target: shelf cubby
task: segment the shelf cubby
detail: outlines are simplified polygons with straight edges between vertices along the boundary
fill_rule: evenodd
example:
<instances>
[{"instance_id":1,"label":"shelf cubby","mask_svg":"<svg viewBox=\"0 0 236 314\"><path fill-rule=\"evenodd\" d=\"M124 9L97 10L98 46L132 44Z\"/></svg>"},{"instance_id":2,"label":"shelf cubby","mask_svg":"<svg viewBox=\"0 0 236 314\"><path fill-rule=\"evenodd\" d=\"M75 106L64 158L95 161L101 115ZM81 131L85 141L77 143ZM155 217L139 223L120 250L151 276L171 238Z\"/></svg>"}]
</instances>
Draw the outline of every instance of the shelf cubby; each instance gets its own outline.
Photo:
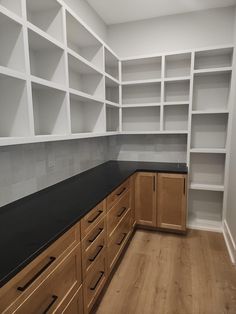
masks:
<instances>
[{"instance_id":1,"label":"shelf cubby","mask_svg":"<svg viewBox=\"0 0 236 314\"><path fill-rule=\"evenodd\" d=\"M106 100L110 101L114 103L119 104L119 84L118 84L112 80L108 77L106 77L105 80L105 84Z\"/></svg>"},{"instance_id":2,"label":"shelf cubby","mask_svg":"<svg viewBox=\"0 0 236 314\"><path fill-rule=\"evenodd\" d=\"M228 107L228 101L230 89L231 73L210 73L202 75L194 75L193 98L193 110L226 110Z\"/></svg>"},{"instance_id":3,"label":"shelf cubby","mask_svg":"<svg viewBox=\"0 0 236 314\"><path fill-rule=\"evenodd\" d=\"M225 154L199 153L191 154L191 158L190 163L191 164L190 171L190 183L194 185L196 184L205 185L222 186L224 185L225 167Z\"/></svg>"},{"instance_id":4,"label":"shelf cubby","mask_svg":"<svg viewBox=\"0 0 236 314\"><path fill-rule=\"evenodd\" d=\"M223 197L223 192L212 191L196 190L190 190L189 195L189 202L188 204L190 221L192 221L194 225L199 225L200 228L205 226L211 229L217 228L221 223L222 219Z\"/></svg>"},{"instance_id":5,"label":"shelf cubby","mask_svg":"<svg viewBox=\"0 0 236 314\"><path fill-rule=\"evenodd\" d=\"M63 42L63 30L62 11L62 7L57 1L53 0L26 0L27 16L28 21L30 22L45 32L49 35L61 42Z\"/></svg>"},{"instance_id":6,"label":"shelf cubby","mask_svg":"<svg viewBox=\"0 0 236 314\"><path fill-rule=\"evenodd\" d=\"M25 72L25 56L23 36L23 30L21 25L4 15L4 14L0 13L0 40L1 44L0 55L0 66L6 67L15 70L22 72Z\"/></svg>"},{"instance_id":7,"label":"shelf cubby","mask_svg":"<svg viewBox=\"0 0 236 314\"><path fill-rule=\"evenodd\" d=\"M160 103L161 99L161 83L146 83L148 84L143 84L123 85L122 88L122 103L125 105L137 104L141 104L156 103L156 104Z\"/></svg>"},{"instance_id":8,"label":"shelf cubby","mask_svg":"<svg viewBox=\"0 0 236 314\"><path fill-rule=\"evenodd\" d=\"M40 84L32 83L32 96L34 117L35 135L57 135L64 134L68 133L68 119L66 105L67 107L66 93Z\"/></svg>"},{"instance_id":9,"label":"shelf cubby","mask_svg":"<svg viewBox=\"0 0 236 314\"><path fill-rule=\"evenodd\" d=\"M0 5L1 5L10 11L16 14L21 17L22 15L22 0L0 0Z\"/></svg>"},{"instance_id":10,"label":"shelf cubby","mask_svg":"<svg viewBox=\"0 0 236 314\"><path fill-rule=\"evenodd\" d=\"M26 83L24 80L17 79L0 74L0 130L0 137L25 137L30 135L28 105Z\"/></svg>"},{"instance_id":11,"label":"shelf cubby","mask_svg":"<svg viewBox=\"0 0 236 314\"><path fill-rule=\"evenodd\" d=\"M127 108L123 108L122 113L122 131L131 131L140 132L138 131L153 132L160 131L160 108L159 106L155 107L151 106L153 107L145 107Z\"/></svg>"},{"instance_id":12,"label":"shelf cubby","mask_svg":"<svg viewBox=\"0 0 236 314\"><path fill-rule=\"evenodd\" d=\"M169 55L165 57L165 76L166 78L177 77L181 77L190 76L191 66L191 53L185 53L183 54Z\"/></svg>"},{"instance_id":13,"label":"shelf cubby","mask_svg":"<svg viewBox=\"0 0 236 314\"><path fill-rule=\"evenodd\" d=\"M30 63L31 75L62 85L65 85L65 79L66 75L65 66L65 59L64 50L60 48L31 30L29 30L28 33L29 41Z\"/></svg>"},{"instance_id":14,"label":"shelf cubby","mask_svg":"<svg viewBox=\"0 0 236 314\"><path fill-rule=\"evenodd\" d=\"M104 104L101 102L95 101L88 98L72 94L70 96L70 102L71 124L71 131L73 134L84 133L100 133L105 132L105 117Z\"/></svg>"},{"instance_id":15,"label":"shelf cubby","mask_svg":"<svg viewBox=\"0 0 236 314\"><path fill-rule=\"evenodd\" d=\"M216 49L203 51L199 51L195 53L195 69L206 69L217 68L228 67L232 66L233 50L233 48L224 48L220 49Z\"/></svg>"},{"instance_id":16,"label":"shelf cubby","mask_svg":"<svg viewBox=\"0 0 236 314\"><path fill-rule=\"evenodd\" d=\"M95 66L102 71L104 67L103 62L103 50L101 42L96 39L77 19L68 12L66 12L66 16L67 38L67 44L69 48L73 50L77 53Z\"/></svg>"},{"instance_id":17,"label":"shelf cubby","mask_svg":"<svg viewBox=\"0 0 236 314\"><path fill-rule=\"evenodd\" d=\"M193 115L192 120L192 129L191 148L226 148L227 129L228 119L228 114L223 113L221 114L206 114L202 115L202 114L198 115L198 114Z\"/></svg>"},{"instance_id":18,"label":"shelf cubby","mask_svg":"<svg viewBox=\"0 0 236 314\"><path fill-rule=\"evenodd\" d=\"M71 55L68 55L69 77L69 84L70 88L75 89L79 91L90 95L99 98L104 99L104 76L78 59Z\"/></svg>"},{"instance_id":19,"label":"shelf cubby","mask_svg":"<svg viewBox=\"0 0 236 314\"><path fill-rule=\"evenodd\" d=\"M119 80L119 61L109 50L105 48L105 72L113 77L117 80Z\"/></svg>"},{"instance_id":20,"label":"shelf cubby","mask_svg":"<svg viewBox=\"0 0 236 314\"><path fill-rule=\"evenodd\" d=\"M177 81L169 81L165 82L164 102L174 102L189 101L190 85L190 81L188 80L179 80Z\"/></svg>"},{"instance_id":21,"label":"shelf cubby","mask_svg":"<svg viewBox=\"0 0 236 314\"><path fill-rule=\"evenodd\" d=\"M177 104L179 105L170 105L164 106L164 121L163 125L165 131L176 130L188 131L188 112L189 106L187 105L181 105Z\"/></svg>"},{"instance_id":22,"label":"shelf cubby","mask_svg":"<svg viewBox=\"0 0 236 314\"><path fill-rule=\"evenodd\" d=\"M151 58L144 58L131 60L127 60L122 62L122 80L123 82L130 81L148 80L155 79L160 79L161 77L162 65L162 58L160 57L153 57Z\"/></svg>"},{"instance_id":23,"label":"shelf cubby","mask_svg":"<svg viewBox=\"0 0 236 314\"><path fill-rule=\"evenodd\" d=\"M119 115L119 108L113 107L115 106L111 106L107 104L106 105L106 131L109 132L118 132L119 130L119 120L120 122Z\"/></svg>"}]
</instances>

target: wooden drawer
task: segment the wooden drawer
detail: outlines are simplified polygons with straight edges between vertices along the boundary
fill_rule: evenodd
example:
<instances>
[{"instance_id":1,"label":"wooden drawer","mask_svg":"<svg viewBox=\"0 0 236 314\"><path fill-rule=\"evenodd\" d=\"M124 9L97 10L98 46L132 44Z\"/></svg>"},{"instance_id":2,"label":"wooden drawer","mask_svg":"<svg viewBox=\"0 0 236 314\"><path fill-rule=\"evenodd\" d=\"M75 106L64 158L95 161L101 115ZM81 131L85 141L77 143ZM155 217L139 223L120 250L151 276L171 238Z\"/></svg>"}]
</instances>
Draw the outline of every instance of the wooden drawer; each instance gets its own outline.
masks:
<instances>
[{"instance_id":1,"label":"wooden drawer","mask_svg":"<svg viewBox=\"0 0 236 314\"><path fill-rule=\"evenodd\" d=\"M128 190L122 197L110 210L107 215L107 229L108 235L111 235L114 230L130 208L130 193Z\"/></svg>"},{"instance_id":2,"label":"wooden drawer","mask_svg":"<svg viewBox=\"0 0 236 314\"><path fill-rule=\"evenodd\" d=\"M120 255L124 246L126 243L131 233L131 210L129 210L126 214L125 216L118 226L116 230L109 239L108 242L108 246L107 250L108 254L108 268L109 272L111 271Z\"/></svg>"},{"instance_id":3,"label":"wooden drawer","mask_svg":"<svg viewBox=\"0 0 236 314\"><path fill-rule=\"evenodd\" d=\"M103 254L92 267L88 275L83 284L84 298L84 313L88 313L90 312L106 281L107 276L106 269L106 256L107 255Z\"/></svg>"},{"instance_id":4,"label":"wooden drawer","mask_svg":"<svg viewBox=\"0 0 236 314\"><path fill-rule=\"evenodd\" d=\"M109 210L124 194L129 188L130 186L130 179L128 179L110 194L107 198L107 209Z\"/></svg>"},{"instance_id":5,"label":"wooden drawer","mask_svg":"<svg viewBox=\"0 0 236 314\"><path fill-rule=\"evenodd\" d=\"M14 303L21 304L27 296L35 289L36 289L45 278L60 262L73 248L80 240L80 222L74 227L72 228L56 241L46 250L34 260L16 276L4 286L0 290L0 313L12 313L6 309Z\"/></svg>"},{"instance_id":6,"label":"wooden drawer","mask_svg":"<svg viewBox=\"0 0 236 314\"><path fill-rule=\"evenodd\" d=\"M98 226L94 228L96 229L91 231L89 235L83 240L82 245L83 248L82 253L82 260L83 278L85 278L90 271L92 266L93 266L100 257L100 256L104 254L106 250L106 242L107 237L106 236L105 222L104 220L97 224L99 225ZM88 242L94 239L95 237L97 238L92 242ZM98 232L99 234L97 237L95 236ZM101 232L99 231L103 228Z\"/></svg>"},{"instance_id":7,"label":"wooden drawer","mask_svg":"<svg viewBox=\"0 0 236 314\"><path fill-rule=\"evenodd\" d=\"M106 210L106 202L104 199L104 201L100 203L87 214L81 221L81 237L83 238L90 232L100 219L104 217Z\"/></svg>"},{"instance_id":8,"label":"wooden drawer","mask_svg":"<svg viewBox=\"0 0 236 314\"><path fill-rule=\"evenodd\" d=\"M60 306L56 309L55 314L83 314L83 291L82 284L79 289L76 292L72 291L74 293L68 295L68 298L65 299Z\"/></svg>"},{"instance_id":9,"label":"wooden drawer","mask_svg":"<svg viewBox=\"0 0 236 314\"><path fill-rule=\"evenodd\" d=\"M29 314L54 313L63 300L70 292L77 285L78 289L81 284L81 249L80 244L58 265L58 266L46 279L25 301L14 313L21 314Z\"/></svg>"}]
</instances>

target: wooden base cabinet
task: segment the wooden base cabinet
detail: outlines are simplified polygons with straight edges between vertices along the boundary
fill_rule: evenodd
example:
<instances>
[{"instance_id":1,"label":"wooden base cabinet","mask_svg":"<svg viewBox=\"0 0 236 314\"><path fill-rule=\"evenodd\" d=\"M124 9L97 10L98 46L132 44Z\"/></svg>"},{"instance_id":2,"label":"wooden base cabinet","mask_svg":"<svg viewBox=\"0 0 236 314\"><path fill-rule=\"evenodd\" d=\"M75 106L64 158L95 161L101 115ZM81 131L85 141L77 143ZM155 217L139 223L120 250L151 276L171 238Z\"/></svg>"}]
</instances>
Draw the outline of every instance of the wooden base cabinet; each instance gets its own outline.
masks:
<instances>
[{"instance_id":1,"label":"wooden base cabinet","mask_svg":"<svg viewBox=\"0 0 236 314\"><path fill-rule=\"evenodd\" d=\"M157 226L161 228L166 229L180 231L186 231L186 216L187 196L186 198L187 190L187 176L183 174L172 174L163 173L158 174L157 205Z\"/></svg>"}]
</instances>

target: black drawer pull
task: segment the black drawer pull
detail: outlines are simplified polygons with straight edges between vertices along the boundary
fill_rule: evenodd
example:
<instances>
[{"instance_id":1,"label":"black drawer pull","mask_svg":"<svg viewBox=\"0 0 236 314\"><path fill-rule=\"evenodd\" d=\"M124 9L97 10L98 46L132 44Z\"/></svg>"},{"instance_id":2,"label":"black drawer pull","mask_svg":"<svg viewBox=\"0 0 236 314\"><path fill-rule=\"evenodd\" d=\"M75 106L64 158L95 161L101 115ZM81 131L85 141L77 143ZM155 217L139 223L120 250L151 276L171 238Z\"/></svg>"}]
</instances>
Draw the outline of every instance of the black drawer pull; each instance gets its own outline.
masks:
<instances>
[{"instance_id":1,"label":"black drawer pull","mask_svg":"<svg viewBox=\"0 0 236 314\"><path fill-rule=\"evenodd\" d=\"M50 303L44 311L43 314L47 314L50 309L57 300L58 298L58 296L54 295L52 297L52 301Z\"/></svg>"},{"instance_id":2,"label":"black drawer pull","mask_svg":"<svg viewBox=\"0 0 236 314\"><path fill-rule=\"evenodd\" d=\"M120 246L123 242L125 239L127 235L127 233L123 233L123 235L120 241L116 243L116 244Z\"/></svg>"},{"instance_id":3,"label":"black drawer pull","mask_svg":"<svg viewBox=\"0 0 236 314\"><path fill-rule=\"evenodd\" d=\"M121 210L119 214L117 216L118 218L121 217L124 212L125 212L127 208L125 207L123 207L119 210Z\"/></svg>"},{"instance_id":4,"label":"black drawer pull","mask_svg":"<svg viewBox=\"0 0 236 314\"><path fill-rule=\"evenodd\" d=\"M101 271L99 276L95 284L91 287L90 286L90 290L94 291L98 285L102 278L104 274L104 271Z\"/></svg>"},{"instance_id":5,"label":"black drawer pull","mask_svg":"<svg viewBox=\"0 0 236 314\"><path fill-rule=\"evenodd\" d=\"M98 211L98 212L92 219L88 220L88 223L92 223L100 216L103 211L101 210Z\"/></svg>"},{"instance_id":6,"label":"black drawer pull","mask_svg":"<svg viewBox=\"0 0 236 314\"><path fill-rule=\"evenodd\" d=\"M38 271L24 286L20 286L16 289L19 291L24 292L38 277L53 263L56 259L56 257L49 257L49 262Z\"/></svg>"},{"instance_id":7,"label":"black drawer pull","mask_svg":"<svg viewBox=\"0 0 236 314\"><path fill-rule=\"evenodd\" d=\"M89 239L90 244L91 243L95 241L96 239L100 234L103 230L103 228L99 228L98 232L96 233L92 239Z\"/></svg>"},{"instance_id":8,"label":"black drawer pull","mask_svg":"<svg viewBox=\"0 0 236 314\"><path fill-rule=\"evenodd\" d=\"M115 195L120 196L126 189L126 187L124 187L120 192Z\"/></svg>"},{"instance_id":9,"label":"black drawer pull","mask_svg":"<svg viewBox=\"0 0 236 314\"><path fill-rule=\"evenodd\" d=\"M99 245L101 246L98 246L98 249L96 253L93 257L89 258L89 261L92 262L95 260L102 250L104 246L103 245Z\"/></svg>"}]
</instances>

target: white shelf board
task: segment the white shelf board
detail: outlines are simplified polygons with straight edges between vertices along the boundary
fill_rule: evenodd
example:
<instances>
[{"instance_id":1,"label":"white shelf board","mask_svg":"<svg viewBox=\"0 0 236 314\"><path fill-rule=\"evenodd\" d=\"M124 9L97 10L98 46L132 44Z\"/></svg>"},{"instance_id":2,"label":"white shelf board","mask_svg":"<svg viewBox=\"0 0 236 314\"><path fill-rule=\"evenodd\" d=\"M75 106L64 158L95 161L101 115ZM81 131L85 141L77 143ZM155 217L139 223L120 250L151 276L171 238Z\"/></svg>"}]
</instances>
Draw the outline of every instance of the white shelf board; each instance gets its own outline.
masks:
<instances>
[{"instance_id":1,"label":"white shelf board","mask_svg":"<svg viewBox=\"0 0 236 314\"><path fill-rule=\"evenodd\" d=\"M105 100L105 103L110 106L113 107L120 108L120 105L117 103L107 100Z\"/></svg>"},{"instance_id":2,"label":"white shelf board","mask_svg":"<svg viewBox=\"0 0 236 314\"><path fill-rule=\"evenodd\" d=\"M229 110L193 110L192 113L194 115L205 115L209 114L207 115L212 114L228 114L229 112Z\"/></svg>"},{"instance_id":3,"label":"white shelf board","mask_svg":"<svg viewBox=\"0 0 236 314\"><path fill-rule=\"evenodd\" d=\"M163 80L159 79L145 79L147 80L142 80L126 81L122 81L122 84L123 86L128 85L135 85L144 84L155 83L159 83Z\"/></svg>"},{"instance_id":4,"label":"white shelf board","mask_svg":"<svg viewBox=\"0 0 236 314\"><path fill-rule=\"evenodd\" d=\"M221 68L216 68L202 69L194 70L194 75L199 75L210 74L214 74L227 73L232 72L232 67L223 67Z\"/></svg>"},{"instance_id":5,"label":"white shelf board","mask_svg":"<svg viewBox=\"0 0 236 314\"><path fill-rule=\"evenodd\" d=\"M131 134L155 134L162 135L181 134L179 135L184 134L188 134L188 131L184 131L186 130L182 131L122 131L121 134L128 134L126 135Z\"/></svg>"},{"instance_id":6,"label":"white shelf board","mask_svg":"<svg viewBox=\"0 0 236 314\"><path fill-rule=\"evenodd\" d=\"M218 221L210 220L203 219L193 218L190 216L187 223L187 227L190 229L207 231L216 232L222 232L222 222Z\"/></svg>"},{"instance_id":7,"label":"white shelf board","mask_svg":"<svg viewBox=\"0 0 236 314\"><path fill-rule=\"evenodd\" d=\"M0 66L0 74L2 74L13 77L14 78L23 79L21 80L26 80L26 76L27 78L26 74L25 74L21 72L16 71L12 69L6 67Z\"/></svg>"},{"instance_id":8,"label":"white shelf board","mask_svg":"<svg viewBox=\"0 0 236 314\"><path fill-rule=\"evenodd\" d=\"M211 148L196 148L194 149L190 149L190 152L193 153L206 153L221 154L226 154L226 149L222 148L223 149L219 148L218 149L216 148L217 149Z\"/></svg>"},{"instance_id":9,"label":"white shelf board","mask_svg":"<svg viewBox=\"0 0 236 314\"><path fill-rule=\"evenodd\" d=\"M125 105L127 104L122 105L122 108L128 108L143 107L160 107L161 105L161 103L146 103L142 104L136 103L138 104L131 104Z\"/></svg>"},{"instance_id":10,"label":"white shelf board","mask_svg":"<svg viewBox=\"0 0 236 314\"><path fill-rule=\"evenodd\" d=\"M120 85L118 84L120 84L119 80L114 77L111 75L105 72L105 76L116 84Z\"/></svg>"},{"instance_id":11,"label":"white shelf board","mask_svg":"<svg viewBox=\"0 0 236 314\"><path fill-rule=\"evenodd\" d=\"M195 190L199 190L212 191L216 191L223 192L224 190L224 185L219 185L207 184L191 183L190 184L190 189Z\"/></svg>"},{"instance_id":12,"label":"white shelf board","mask_svg":"<svg viewBox=\"0 0 236 314\"><path fill-rule=\"evenodd\" d=\"M9 4L13 3L13 1L5 0L5 2L8 6L8 9L6 6L1 4L1 1L0 4L0 12L4 14L6 16L18 23L21 24L23 23L23 21L21 17L21 13L20 15L15 12L14 12L11 10L10 9ZM14 2L21 3L19 2L21 1L17 0Z\"/></svg>"},{"instance_id":13,"label":"white shelf board","mask_svg":"<svg viewBox=\"0 0 236 314\"><path fill-rule=\"evenodd\" d=\"M191 79L191 77L189 76L186 76L182 77L172 77L164 78L164 81L167 82L183 81L187 81Z\"/></svg>"},{"instance_id":14,"label":"white shelf board","mask_svg":"<svg viewBox=\"0 0 236 314\"><path fill-rule=\"evenodd\" d=\"M82 92L72 88L70 88L69 91L70 94L78 96L82 98L86 98L86 99L95 101L103 103L105 103L105 99L99 98L100 97L93 96L84 92Z\"/></svg>"},{"instance_id":15,"label":"white shelf board","mask_svg":"<svg viewBox=\"0 0 236 314\"><path fill-rule=\"evenodd\" d=\"M178 101L174 102L175 101L171 102L163 102L163 105L165 106L169 106L184 105L189 105L189 101Z\"/></svg>"},{"instance_id":16,"label":"white shelf board","mask_svg":"<svg viewBox=\"0 0 236 314\"><path fill-rule=\"evenodd\" d=\"M31 80L34 84L35 83L48 87L56 89L62 91L66 91L66 87L62 85L55 83L51 81L46 80L35 76L31 75Z\"/></svg>"}]
</instances>

